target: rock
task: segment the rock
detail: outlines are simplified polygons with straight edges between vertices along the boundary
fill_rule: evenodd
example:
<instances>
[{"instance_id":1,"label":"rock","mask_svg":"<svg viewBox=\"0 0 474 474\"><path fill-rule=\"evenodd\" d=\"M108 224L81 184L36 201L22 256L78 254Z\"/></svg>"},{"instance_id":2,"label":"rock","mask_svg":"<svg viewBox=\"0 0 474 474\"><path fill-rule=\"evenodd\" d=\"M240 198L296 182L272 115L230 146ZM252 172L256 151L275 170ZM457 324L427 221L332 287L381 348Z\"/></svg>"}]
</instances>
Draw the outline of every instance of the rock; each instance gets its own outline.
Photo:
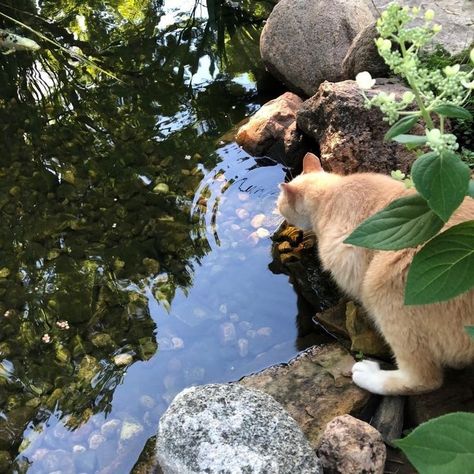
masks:
<instances>
[{"instance_id":1,"label":"rock","mask_svg":"<svg viewBox=\"0 0 474 474\"><path fill-rule=\"evenodd\" d=\"M133 355L128 353L122 353L114 356L113 359L114 364L119 367L130 365L133 361Z\"/></svg>"},{"instance_id":2,"label":"rock","mask_svg":"<svg viewBox=\"0 0 474 474\"><path fill-rule=\"evenodd\" d=\"M157 457L164 474L201 473L243 472L254 473L277 472L281 474L316 474L322 472L318 460L297 424L273 398L257 390L251 390L237 384L213 384L185 389L177 396L160 420L157 438Z\"/></svg>"},{"instance_id":3,"label":"rock","mask_svg":"<svg viewBox=\"0 0 474 474\"><path fill-rule=\"evenodd\" d=\"M421 3L419 0L404 0L403 5L412 6L422 6L423 10L432 9L435 13L434 22L442 26L441 32L435 36L432 42L429 46L429 50L433 50L439 45L448 53L453 56L461 53L474 45L474 3L470 0L429 0ZM383 10L392 0L373 0L379 10ZM414 25L423 24L422 15L421 19L416 21Z\"/></svg>"},{"instance_id":4,"label":"rock","mask_svg":"<svg viewBox=\"0 0 474 474\"><path fill-rule=\"evenodd\" d=\"M136 421L132 419L127 419L123 422L120 434L120 442L128 442L135 438L142 433L144 429L142 425Z\"/></svg>"},{"instance_id":5,"label":"rock","mask_svg":"<svg viewBox=\"0 0 474 474\"><path fill-rule=\"evenodd\" d=\"M219 330L219 336L220 342L222 345L226 345L234 343L236 339L236 332L235 325L231 322L225 322L220 325Z\"/></svg>"},{"instance_id":6,"label":"rock","mask_svg":"<svg viewBox=\"0 0 474 474\"><path fill-rule=\"evenodd\" d=\"M289 91L279 97L266 103L249 121L238 130L235 141L248 153L254 156L268 156L287 166L293 167L300 162L307 150L304 145L303 135L296 128L296 114L303 102L301 98Z\"/></svg>"},{"instance_id":7,"label":"rock","mask_svg":"<svg viewBox=\"0 0 474 474\"><path fill-rule=\"evenodd\" d=\"M343 174L366 171L386 173L398 169L405 173L409 172L410 167L416 156L413 151L408 151L404 145L393 142L384 143L383 138L389 127L388 123L383 120L383 116L379 108L365 109L363 98L355 81L345 81L337 83L324 82L313 97L305 101L297 116L298 127L319 143L321 161L325 170ZM382 91L388 94L394 93L399 99L408 89L396 80L382 79L377 81L376 86L367 93L369 97ZM419 124L409 133L416 134L424 134L424 129Z\"/></svg>"},{"instance_id":8,"label":"rock","mask_svg":"<svg viewBox=\"0 0 474 474\"><path fill-rule=\"evenodd\" d=\"M319 86L324 80L339 81L343 79L342 62L355 36L367 25L376 20L367 1L361 0L354 0L350 2L343 0L335 0L331 2L308 0L282 0L277 4L267 20L260 39L260 50L263 61L269 72L286 84L292 91L310 96L314 94Z\"/></svg>"},{"instance_id":9,"label":"rock","mask_svg":"<svg viewBox=\"0 0 474 474\"><path fill-rule=\"evenodd\" d=\"M378 53L375 43L375 39L379 37L376 27L376 23L373 22L360 31L354 39L342 63L343 74L345 78L354 79L359 72L366 71L370 72L373 77L386 77L390 72L389 68Z\"/></svg>"},{"instance_id":10,"label":"rock","mask_svg":"<svg viewBox=\"0 0 474 474\"><path fill-rule=\"evenodd\" d=\"M90 436L89 441L89 449L94 450L98 449L106 440L105 436L99 433L94 433Z\"/></svg>"},{"instance_id":11,"label":"rock","mask_svg":"<svg viewBox=\"0 0 474 474\"><path fill-rule=\"evenodd\" d=\"M389 443L396 439L400 438L402 433L404 420L404 413L405 397L399 396L384 396L371 421L371 425L380 432L384 442Z\"/></svg>"},{"instance_id":12,"label":"rock","mask_svg":"<svg viewBox=\"0 0 474 474\"><path fill-rule=\"evenodd\" d=\"M342 336L348 339L350 338L346 326L346 301L343 297L339 303L321 312L316 313L314 320L324 328L328 332L332 335Z\"/></svg>"},{"instance_id":13,"label":"rock","mask_svg":"<svg viewBox=\"0 0 474 474\"><path fill-rule=\"evenodd\" d=\"M158 464L156 457L156 435L148 439L140 455L131 472L131 474L162 474L162 471Z\"/></svg>"},{"instance_id":14,"label":"rock","mask_svg":"<svg viewBox=\"0 0 474 474\"><path fill-rule=\"evenodd\" d=\"M365 310L359 305L351 301L346 304L346 328L351 340L351 351L356 352L362 352L363 354L381 357L391 357L391 350L382 337L376 330Z\"/></svg>"},{"instance_id":15,"label":"rock","mask_svg":"<svg viewBox=\"0 0 474 474\"><path fill-rule=\"evenodd\" d=\"M474 412L474 368L472 366L462 370L447 370L445 374L445 380L443 386L439 389L429 393L411 396L407 400L407 422L409 426L416 426L433 418L449 413L459 411Z\"/></svg>"},{"instance_id":16,"label":"rock","mask_svg":"<svg viewBox=\"0 0 474 474\"><path fill-rule=\"evenodd\" d=\"M383 474L386 456L386 449L381 436L377 430L368 424L349 415L343 415L335 418L328 424L322 437L318 452L325 474L345 474L352 473Z\"/></svg>"},{"instance_id":17,"label":"rock","mask_svg":"<svg viewBox=\"0 0 474 474\"><path fill-rule=\"evenodd\" d=\"M333 306L339 301L340 297L337 287L333 282L330 275L322 270L320 264L314 234L310 232L304 233L299 229L284 223L275 233L272 237L275 242L272 247L273 260L269 266L270 270L276 274L282 273L290 276L290 280L298 294L302 295L314 308L327 307Z\"/></svg>"},{"instance_id":18,"label":"rock","mask_svg":"<svg viewBox=\"0 0 474 474\"><path fill-rule=\"evenodd\" d=\"M355 361L351 355L343 348L336 343L323 346L315 346L303 352L287 364L273 366L258 373L244 378L238 382L246 387L262 390L274 397L289 413L296 420L311 444L315 449L319 444L319 439L328 422L336 416L349 413L356 415L361 411L371 397L369 393L360 389L351 382L351 368Z\"/></svg>"}]
</instances>

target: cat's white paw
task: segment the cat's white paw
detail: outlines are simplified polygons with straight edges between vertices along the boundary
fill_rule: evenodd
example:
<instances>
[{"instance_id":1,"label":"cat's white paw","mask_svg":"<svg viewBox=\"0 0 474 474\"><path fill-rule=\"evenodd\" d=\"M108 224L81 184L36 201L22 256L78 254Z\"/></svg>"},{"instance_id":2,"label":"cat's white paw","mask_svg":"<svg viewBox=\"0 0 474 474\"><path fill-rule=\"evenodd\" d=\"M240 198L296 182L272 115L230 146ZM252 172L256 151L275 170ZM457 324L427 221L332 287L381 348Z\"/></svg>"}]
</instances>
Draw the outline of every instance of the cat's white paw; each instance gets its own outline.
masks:
<instances>
[{"instance_id":1,"label":"cat's white paw","mask_svg":"<svg viewBox=\"0 0 474 474\"><path fill-rule=\"evenodd\" d=\"M355 384L373 393L384 395L385 393L383 387L385 379L385 371L381 371L378 363L370 360L364 360L354 364L352 368L352 378Z\"/></svg>"}]
</instances>

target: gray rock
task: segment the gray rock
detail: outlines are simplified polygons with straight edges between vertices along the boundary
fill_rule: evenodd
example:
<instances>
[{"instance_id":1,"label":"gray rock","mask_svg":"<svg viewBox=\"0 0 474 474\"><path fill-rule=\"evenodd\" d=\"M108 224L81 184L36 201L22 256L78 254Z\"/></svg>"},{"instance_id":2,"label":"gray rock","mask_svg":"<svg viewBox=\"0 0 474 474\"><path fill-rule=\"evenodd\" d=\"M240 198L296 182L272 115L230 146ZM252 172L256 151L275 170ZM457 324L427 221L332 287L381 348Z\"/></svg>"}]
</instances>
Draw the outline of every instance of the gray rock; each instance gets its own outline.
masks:
<instances>
[{"instance_id":1,"label":"gray rock","mask_svg":"<svg viewBox=\"0 0 474 474\"><path fill-rule=\"evenodd\" d=\"M322 438L318 453L322 463L325 474L345 474L352 473L383 474L386 457L386 449L380 433L374 428L368 424L349 415L343 415L335 418L328 424Z\"/></svg>"},{"instance_id":2,"label":"gray rock","mask_svg":"<svg viewBox=\"0 0 474 474\"><path fill-rule=\"evenodd\" d=\"M319 143L321 163L326 170L344 174L367 171L386 173L398 169L407 173L416 157L415 153L404 146L395 142L384 142L383 138L390 126L383 119L383 114L378 108L366 109L363 98L355 81L344 81L337 83L324 82L313 97L306 101L298 113L297 122L300 129ZM366 93L369 97L382 91L388 94L393 93L399 99L408 89L396 80L379 79L373 89ZM417 124L410 133L424 135L424 128Z\"/></svg>"},{"instance_id":3,"label":"gray rock","mask_svg":"<svg viewBox=\"0 0 474 474\"><path fill-rule=\"evenodd\" d=\"M381 433L383 439L386 443L390 443L394 440L400 438L402 433L404 420L404 413L405 397L399 396L385 396L379 405L371 422L371 425Z\"/></svg>"},{"instance_id":4,"label":"gray rock","mask_svg":"<svg viewBox=\"0 0 474 474\"><path fill-rule=\"evenodd\" d=\"M359 72L366 71L370 72L373 77L385 77L390 74L390 70L378 53L375 43L375 39L379 36L377 31L375 21L365 27L354 39L343 61L342 67L344 77L350 79L354 79Z\"/></svg>"},{"instance_id":5,"label":"gray rock","mask_svg":"<svg viewBox=\"0 0 474 474\"><path fill-rule=\"evenodd\" d=\"M314 346L303 352L288 363L270 367L256 374L243 378L239 383L246 387L260 390L269 394L282 405L300 426L313 448L317 448L321 436L328 422L336 416L347 413L358 414L365 406L372 396L368 392L359 388L352 383L351 374L351 369L355 361L348 351L337 344L328 344L324 346Z\"/></svg>"},{"instance_id":6,"label":"gray rock","mask_svg":"<svg viewBox=\"0 0 474 474\"><path fill-rule=\"evenodd\" d=\"M320 464L311 447L296 423L274 399L266 394L234 384L213 384L188 388L178 395L160 420L157 442L157 458L165 474L220 473L226 472L239 473L264 473L268 472L310 474L322 473Z\"/></svg>"},{"instance_id":7,"label":"gray rock","mask_svg":"<svg viewBox=\"0 0 474 474\"><path fill-rule=\"evenodd\" d=\"M296 93L303 93L310 96L316 92L317 88L324 80L337 81L344 79L342 69L342 62L355 36L367 25L376 20L369 2L363 0L334 0L330 2L319 0L281 0L275 7L268 19L260 38L260 52L267 69Z\"/></svg>"},{"instance_id":8,"label":"gray rock","mask_svg":"<svg viewBox=\"0 0 474 474\"><path fill-rule=\"evenodd\" d=\"M63 450L56 450L52 451L49 451L42 459L40 464L44 471L50 473L55 471L59 471L64 474L74 474L75 470L74 463L69 453Z\"/></svg>"},{"instance_id":9,"label":"gray rock","mask_svg":"<svg viewBox=\"0 0 474 474\"><path fill-rule=\"evenodd\" d=\"M423 10L432 9L435 13L434 22L442 25L442 30L434 39L428 50L432 50L438 45L451 55L456 55L470 48L474 45L474 2L471 0L430 0L422 2L418 0L404 0L403 5L412 6L421 6ZM374 4L381 11L393 0L374 0ZM421 19L414 23L422 23Z\"/></svg>"}]
</instances>

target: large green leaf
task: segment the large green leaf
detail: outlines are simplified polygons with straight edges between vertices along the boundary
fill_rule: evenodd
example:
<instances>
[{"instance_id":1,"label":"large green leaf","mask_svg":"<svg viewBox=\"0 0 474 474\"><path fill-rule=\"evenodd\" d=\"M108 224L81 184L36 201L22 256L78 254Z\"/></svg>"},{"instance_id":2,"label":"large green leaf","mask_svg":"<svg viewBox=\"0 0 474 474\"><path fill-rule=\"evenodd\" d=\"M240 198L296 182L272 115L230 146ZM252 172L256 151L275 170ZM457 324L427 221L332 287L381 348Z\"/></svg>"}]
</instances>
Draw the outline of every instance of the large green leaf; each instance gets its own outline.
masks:
<instances>
[{"instance_id":1,"label":"large green leaf","mask_svg":"<svg viewBox=\"0 0 474 474\"><path fill-rule=\"evenodd\" d=\"M394 137L393 140L399 143L407 145L415 145L417 146L425 144L427 140L427 136L411 135L401 134L399 135Z\"/></svg>"},{"instance_id":2,"label":"large green leaf","mask_svg":"<svg viewBox=\"0 0 474 474\"><path fill-rule=\"evenodd\" d=\"M474 413L460 412L442 416L431 420L419 426L406 437L394 442L405 454L420 474L472 474L474 470Z\"/></svg>"},{"instance_id":3,"label":"large green leaf","mask_svg":"<svg viewBox=\"0 0 474 474\"><path fill-rule=\"evenodd\" d=\"M443 227L443 222L429 207L426 201L419 195L412 195L395 200L388 206L360 224L344 242L349 244L381 250L396 250L409 247L415 247L434 236Z\"/></svg>"},{"instance_id":4,"label":"large green leaf","mask_svg":"<svg viewBox=\"0 0 474 474\"><path fill-rule=\"evenodd\" d=\"M448 300L468 290L474 286L474 221L467 221L452 227L434 238L423 247L415 256L409 270L405 292L405 304L425 304Z\"/></svg>"},{"instance_id":5,"label":"large green leaf","mask_svg":"<svg viewBox=\"0 0 474 474\"><path fill-rule=\"evenodd\" d=\"M450 104L440 104L433 109L433 111L443 116L451 118L457 118L467 120L472 120L472 114L466 109L462 107Z\"/></svg>"},{"instance_id":6,"label":"large green leaf","mask_svg":"<svg viewBox=\"0 0 474 474\"><path fill-rule=\"evenodd\" d=\"M406 116L401 119L394 124L387 132L384 137L384 141L387 141L401 134L403 134L411 130L411 128L417 123L419 116Z\"/></svg>"},{"instance_id":7,"label":"large green leaf","mask_svg":"<svg viewBox=\"0 0 474 474\"><path fill-rule=\"evenodd\" d=\"M462 202L468 190L470 174L470 170L467 164L463 162L457 154L450 152L443 152L441 155L435 152L431 152L421 156L417 159L412 167L411 175L417 190L428 202L431 209L442 219L447 222L449 218L456 209Z\"/></svg>"}]
</instances>

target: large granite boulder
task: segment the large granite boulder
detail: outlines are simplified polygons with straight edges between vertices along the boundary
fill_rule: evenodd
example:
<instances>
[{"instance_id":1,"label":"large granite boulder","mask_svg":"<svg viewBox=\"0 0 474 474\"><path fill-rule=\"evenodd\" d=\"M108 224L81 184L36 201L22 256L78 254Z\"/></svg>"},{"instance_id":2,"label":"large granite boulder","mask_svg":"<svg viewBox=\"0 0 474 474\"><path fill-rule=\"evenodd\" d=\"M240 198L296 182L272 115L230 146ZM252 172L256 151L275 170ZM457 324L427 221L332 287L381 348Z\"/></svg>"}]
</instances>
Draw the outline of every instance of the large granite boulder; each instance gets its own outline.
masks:
<instances>
[{"instance_id":1,"label":"large granite boulder","mask_svg":"<svg viewBox=\"0 0 474 474\"><path fill-rule=\"evenodd\" d=\"M248 153L254 156L268 156L272 158L286 166L294 167L300 164L307 149L304 143L304 136L296 127L296 114L304 101L298 96L290 92L287 92L277 98L270 101L261 107L256 114L252 116L248 122L240 127L235 138L236 142Z\"/></svg>"},{"instance_id":2,"label":"large granite boulder","mask_svg":"<svg viewBox=\"0 0 474 474\"><path fill-rule=\"evenodd\" d=\"M365 0L334 0L330 2L319 0L281 0L275 7L268 19L261 36L260 45L261 56L268 70L288 86L290 90L310 96L315 93L318 87L324 80L337 81L344 79L342 72L342 62L355 36L367 25L376 20L370 2Z\"/></svg>"},{"instance_id":3,"label":"large granite boulder","mask_svg":"<svg viewBox=\"0 0 474 474\"><path fill-rule=\"evenodd\" d=\"M348 351L336 343L320 346L314 346L303 352L288 363L274 366L252 375L243 378L239 383L246 387L260 390L266 392L279 402L297 422L314 448L318 448L321 436L328 422L337 416L345 414L360 415L363 410L371 399L371 395L366 391L362 390L352 383L350 370L355 361Z\"/></svg>"},{"instance_id":4,"label":"large granite boulder","mask_svg":"<svg viewBox=\"0 0 474 474\"><path fill-rule=\"evenodd\" d=\"M322 473L319 461L297 424L280 405L270 396L257 390L253 390L237 384L212 384L186 389L178 394L160 421L157 439L157 457L164 474L203 473L215 474L224 472L241 473L269 473L292 474L296 472L300 474L317 474Z\"/></svg>"},{"instance_id":5,"label":"large granite boulder","mask_svg":"<svg viewBox=\"0 0 474 474\"><path fill-rule=\"evenodd\" d=\"M366 171L386 173L398 169L407 174L416 156L414 152L408 150L405 146L392 141L384 143L383 138L389 127L388 123L384 121L382 112L377 107L367 110L364 105L364 100L355 81L344 81L339 83L324 82L313 97L305 101L297 116L297 124L301 130L319 143L321 163L326 170L343 174ZM366 93L369 97L382 91L388 94L394 93L399 99L408 89L396 80L380 79L372 89ZM416 125L410 133L424 135L424 130L421 125Z\"/></svg>"},{"instance_id":6,"label":"large granite boulder","mask_svg":"<svg viewBox=\"0 0 474 474\"><path fill-rule=\"evenodd\" d=\"M328 424L324 432L318 452L324 469L325 474L343 474L354 473L383 474L386 457L386 449L380 433L374 428L368 424L349 415L343 415L335 418Z\"/></svg>"}]
</instances>

